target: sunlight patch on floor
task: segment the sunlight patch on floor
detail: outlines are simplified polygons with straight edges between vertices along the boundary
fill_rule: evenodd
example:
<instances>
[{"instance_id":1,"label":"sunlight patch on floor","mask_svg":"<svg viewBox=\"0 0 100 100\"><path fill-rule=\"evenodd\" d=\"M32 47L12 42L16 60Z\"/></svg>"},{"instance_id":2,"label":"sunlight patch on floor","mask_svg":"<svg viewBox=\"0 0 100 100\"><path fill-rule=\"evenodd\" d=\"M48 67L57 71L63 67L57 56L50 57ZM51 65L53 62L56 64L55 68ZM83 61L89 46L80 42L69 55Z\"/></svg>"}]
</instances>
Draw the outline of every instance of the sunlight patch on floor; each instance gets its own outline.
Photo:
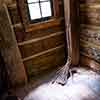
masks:
<instances>
[{"instance_id":1,"label":"sunlight patch on floor","mask_svg":"<svg viewBox=\"0 0 100 100\"><path fill-rule=\"evenodd\" d=\"M42 85L37 88L29 93L24 99L25 100L100 100L100 76L94 72L90 71L89 72L87 71L79 71L79 73L75 74L73 77L69 78L68 83L64 86L62 86L56 83L54 84L51 83L53 82L49 82Z\"/></svg>"}]
</instances>

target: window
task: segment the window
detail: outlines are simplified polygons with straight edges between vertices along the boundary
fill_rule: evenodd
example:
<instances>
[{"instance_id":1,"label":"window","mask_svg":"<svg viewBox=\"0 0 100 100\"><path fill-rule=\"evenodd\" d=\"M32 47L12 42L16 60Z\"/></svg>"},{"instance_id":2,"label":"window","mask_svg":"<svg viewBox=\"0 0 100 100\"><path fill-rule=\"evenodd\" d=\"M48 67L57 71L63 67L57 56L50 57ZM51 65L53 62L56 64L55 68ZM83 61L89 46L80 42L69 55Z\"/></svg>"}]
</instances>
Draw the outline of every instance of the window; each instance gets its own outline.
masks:
<instances>
[{"instance_id":1,"label":"window","mask_svg":"<svg viewBox=\"0 0 100 100\"><path fill-rule=\"evenodd\" d=\"M27 0L28 5L29 15L30 20L34 22L37 22L40 21L38 22L43 21L49 19L52 15L52 5L51 0Z\"/></svg>"},{"instance_id":2,"label":"window","mask_svg":"<svg viewBox=\"0 0 100 100\"><path fill-rule=\"evenodd\" d=\"M55 21L59 16L59 0L15 0L17 1L17 5L21 21L24 27L22 28L24 28L26 32L31 30L32 29L36 26L38 27L38 25L43 26L43 25L45 26L44 22L45 23L47 23L47 24L51 22L53 20ZM39 23L40 22L41 22L44 21L43 23ZM37 23L39 24L34 24L36 23L39 22ZM47 20L50 19L52 20Z\"/></svg>"}]
</instances>

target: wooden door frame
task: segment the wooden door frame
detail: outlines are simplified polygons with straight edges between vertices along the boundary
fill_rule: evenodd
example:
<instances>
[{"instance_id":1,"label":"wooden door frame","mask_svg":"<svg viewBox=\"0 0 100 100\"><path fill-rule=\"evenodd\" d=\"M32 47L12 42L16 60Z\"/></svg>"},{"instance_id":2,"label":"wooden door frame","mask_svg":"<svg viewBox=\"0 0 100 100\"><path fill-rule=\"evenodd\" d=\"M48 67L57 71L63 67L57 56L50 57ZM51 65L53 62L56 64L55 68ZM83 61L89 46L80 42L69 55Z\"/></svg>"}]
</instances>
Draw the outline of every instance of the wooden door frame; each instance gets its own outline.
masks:
<instances>
[{"instance_id":1,"label":"wooden door frame","mask_svg":"<svg viewBox=\"0 0 100 100\"><path fill-rule=\"evenodd\" d=\"M65 20L65 24L66 38L68 50L68 60L71 60L71 64L74 65L78 65L79 63L79 55L80 57L79 48L79 16L78 18L79 14L79 4L78 0L64 0L64 8Z\"/></svg>"}]
</instances>

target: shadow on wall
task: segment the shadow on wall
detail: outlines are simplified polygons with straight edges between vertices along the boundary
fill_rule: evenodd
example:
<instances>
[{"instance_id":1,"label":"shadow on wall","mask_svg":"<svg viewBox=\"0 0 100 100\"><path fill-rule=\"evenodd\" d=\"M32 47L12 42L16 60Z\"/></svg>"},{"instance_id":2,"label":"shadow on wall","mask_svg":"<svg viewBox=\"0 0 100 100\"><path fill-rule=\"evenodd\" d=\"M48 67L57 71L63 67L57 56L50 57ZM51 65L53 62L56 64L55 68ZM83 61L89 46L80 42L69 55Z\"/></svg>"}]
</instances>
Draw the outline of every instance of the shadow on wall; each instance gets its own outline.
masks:
<instances>
[{"instance_id":1,"label":"shadow on wall","mask_svg":"<svg viewBox=\"0 0 100 100\"><path fill-rule=\"evenodd\" d=\"M0 53L0 99L2 95L6 90L7 92L8 85L8 81L7 74L4 61Z\"/></svg>"}]
</instances>

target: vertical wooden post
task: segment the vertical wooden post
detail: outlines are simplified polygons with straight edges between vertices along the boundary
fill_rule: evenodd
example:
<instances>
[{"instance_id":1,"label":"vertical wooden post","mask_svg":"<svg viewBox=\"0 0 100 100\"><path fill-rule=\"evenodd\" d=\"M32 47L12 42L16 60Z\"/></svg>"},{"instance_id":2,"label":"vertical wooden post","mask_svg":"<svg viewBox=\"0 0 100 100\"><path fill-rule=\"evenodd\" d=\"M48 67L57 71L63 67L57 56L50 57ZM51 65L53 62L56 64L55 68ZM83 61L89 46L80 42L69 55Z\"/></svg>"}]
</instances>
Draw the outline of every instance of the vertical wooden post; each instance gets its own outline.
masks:
<instances>
[{"instance_id":1,"label":"vertical wooden post","mask_svg":"<svg viewBox=\"0 0 100 100\"><path fill-rule=\"evenodd\" d=\"M78 26L79 22L78 24L79 21L77 17L78 17L78 4L77 0L64 0L64 7L65 21L66 35L66 39L68 47L68 59L70 56L72 65L78 65L79 63L79 24Z\"/></svg>"},{"instance_id":2,"label":"vertical wooden post","mask_svg":"<svg viewBox=\"0 0 100 100\"><path fill-rule=\"evenodd\" d=\"M60 13L59 10L60 12L59 7L59 0L53 0L53 9L54 15L55 17L59 17Z\"/></svg>"},{"instance_id":3,"label":"vertical wooden post","mask_svg":"<svg viewBox=\"0 0 100 100\"><path fill-rule=\"evenodd\" d=\"M0 9L0 35L1 39L0 44L0 50L5 62L7 70L8 70L9 79L12 85L15 86L17 84L21 84L26 82L27 80L27 78L24 67L21 57L20 52L18 48L17 42L16 40L14 31L12 25L9 15L8 10L6 6L7 5L3 5Z\"/></svg>"}]
</instances>

